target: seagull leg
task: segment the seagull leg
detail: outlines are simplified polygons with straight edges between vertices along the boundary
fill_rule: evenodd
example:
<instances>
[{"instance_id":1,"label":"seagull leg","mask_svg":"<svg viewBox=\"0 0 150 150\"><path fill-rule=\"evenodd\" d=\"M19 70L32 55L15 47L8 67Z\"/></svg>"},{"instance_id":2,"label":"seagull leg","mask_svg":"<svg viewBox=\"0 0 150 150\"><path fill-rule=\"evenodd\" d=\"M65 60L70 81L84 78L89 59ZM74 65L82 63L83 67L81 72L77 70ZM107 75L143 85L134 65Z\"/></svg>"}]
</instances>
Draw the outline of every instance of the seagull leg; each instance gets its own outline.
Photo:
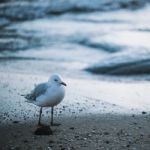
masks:
<instances>
[{"instance_id":1,"label":"seagull leg","mask_svg":"<svg viewBox=\"0 0 150 150\"><path fill-rule=\"evenodd\" d=\"M38 125L41 126L41 121L40 123L42 111L42 107L41 106L40 111L39 118Z\"/></svg>"},{"instance_id":2,"label":"seagull leg","mask_svg":"<svg viewBox=\"0 0 150 150\"><path fill-rule=\"evenodd\" d=\"M51 126L53 126L53 117L54 107L52 107L51 110Z\"/></svg>"},{"instance_id":3,"label":"seagull leg","mask_svg":"<svg viewBox=\"0 0 150 150\"><path fill-rule=\"evenodd\" d=\"M54 107L52 107L51 110L51 126L59 126L61 124L53 123L53 119Z\"/></svg>"}]
</instances>

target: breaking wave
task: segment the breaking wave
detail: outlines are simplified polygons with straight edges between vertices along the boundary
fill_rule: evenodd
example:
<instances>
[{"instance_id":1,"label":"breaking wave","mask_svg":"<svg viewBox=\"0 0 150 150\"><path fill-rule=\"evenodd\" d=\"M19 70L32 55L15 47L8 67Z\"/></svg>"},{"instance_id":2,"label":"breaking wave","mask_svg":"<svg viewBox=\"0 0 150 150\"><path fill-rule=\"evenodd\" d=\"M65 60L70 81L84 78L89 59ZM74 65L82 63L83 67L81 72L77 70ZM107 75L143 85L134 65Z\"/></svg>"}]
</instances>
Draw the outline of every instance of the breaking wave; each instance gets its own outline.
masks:
<instances>
[{"instance_id":1,"label":"breaking wave","mask_svg":"<svg viewBox=\"0 0 150 150\"><path fill-rule=\"evenodd\" d=\"M88 71L92 73L99 74L118 75L132 75L149 74L150 72L150 60L149 55L145 54L145 55L140 54L135 58L137 59L131 57L131 58L127 56L121 56L121 58L118 58L118 55L117 57L105 59L106 60L102 61L95 65L85 69ZM141 59L140 57L141 55Z\"/></svg>"}]
</instances>

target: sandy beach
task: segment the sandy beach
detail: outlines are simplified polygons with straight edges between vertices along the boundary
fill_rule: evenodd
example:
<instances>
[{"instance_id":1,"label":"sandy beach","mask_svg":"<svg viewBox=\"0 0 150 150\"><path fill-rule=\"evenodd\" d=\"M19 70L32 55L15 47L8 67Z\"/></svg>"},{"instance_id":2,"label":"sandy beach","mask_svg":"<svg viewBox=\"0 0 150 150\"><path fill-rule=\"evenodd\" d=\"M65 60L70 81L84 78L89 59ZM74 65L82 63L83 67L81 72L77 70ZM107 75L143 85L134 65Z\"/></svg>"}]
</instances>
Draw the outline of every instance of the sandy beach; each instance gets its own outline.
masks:
<instances>
[{"instance_id":1,"label":"sandy beach","mask_svg":"<svg viewBox=\"0 0 150 150\"><path fill-rule=\"evenodd\" d=\"M1 72L0 75L1 80L0 89L1 104L0 107L0 146L2 150L13 149L17 150L22 149L24 150L29 149L35 149L44 150L48 149L57 150L73 150L79 149L83 150L118 149L139 149L148 150L150 146L150 130L149 99L148 101L150 85L146 82L134 82L130 83L122 82L112 82L92 80L66 79L68 84L66 97L62 103L55 109L55 115L54 120L62 124L57 127L51 127L53 134L44 136L34 135L34 131L36 130L37 126L39 112L39 108L31 104L27 103L21 95L28 92L35 84L43 81L47 81L47 76L41 75L40 76L15 73L9 73ZM45 108L42 117L42 122L48 126L50 122L50 108Z\"/></svg>"},{"instance_id":2,"label":"sandy beach","mask_svg":"<svg viewBox=\"0 0 150 150\"><path fill-rule=\"evenodd\" d=\"M0 3L0 98L0 150L150 150L150 16L150 0L64 0L1 0ZM41 121L44 126L42 133L46 130L44 135L38 135L41 128L37 127L39 115L39 107L27 102L23 96L31 91L36 84L43 82L47 82L49 77L54 73L61 74L63 81L67 84L65 97L61 103L54 108L54 122L62 124L56 127L50 126L51 114L51 108L44 108Z\"/></svg>"}]
</instances>

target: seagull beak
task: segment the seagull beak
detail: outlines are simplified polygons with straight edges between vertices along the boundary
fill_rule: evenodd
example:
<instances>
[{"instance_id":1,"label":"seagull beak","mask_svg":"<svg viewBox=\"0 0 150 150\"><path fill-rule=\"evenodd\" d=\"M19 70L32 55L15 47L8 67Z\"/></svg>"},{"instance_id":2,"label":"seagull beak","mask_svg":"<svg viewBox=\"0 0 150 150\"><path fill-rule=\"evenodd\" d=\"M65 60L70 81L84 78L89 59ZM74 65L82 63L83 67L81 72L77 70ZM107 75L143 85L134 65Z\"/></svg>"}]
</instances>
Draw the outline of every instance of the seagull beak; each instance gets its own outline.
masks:
<instances>
[{"instance_id":1,"label":"seagull beak","mask_svg":"<svg viewBox=\"0 0 150 150\"><path fill-rule=\"evenodd\" d=\"M63 82L59 83L65 86L67 86L67 84Z\"/></svg>"}]
</instances>

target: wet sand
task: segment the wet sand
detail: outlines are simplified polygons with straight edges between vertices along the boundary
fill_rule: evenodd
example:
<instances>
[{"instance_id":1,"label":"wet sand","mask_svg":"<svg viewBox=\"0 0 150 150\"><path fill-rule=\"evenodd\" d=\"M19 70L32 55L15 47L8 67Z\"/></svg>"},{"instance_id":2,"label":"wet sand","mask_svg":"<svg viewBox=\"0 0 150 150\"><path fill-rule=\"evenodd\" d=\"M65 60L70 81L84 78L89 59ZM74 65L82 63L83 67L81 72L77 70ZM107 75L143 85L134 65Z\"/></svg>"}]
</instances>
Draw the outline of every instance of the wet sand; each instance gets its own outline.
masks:
<instances>
[{"instance_id":1,"label":"wet sand","mask_svg":"<svg viewBox=\"0 0 150 150\"><path fill-rule=\"evenodd\" d=\"M0 97L1 101L0 110L0 148L5 150L10 149L24 149L22 150L30 149L41 150L45 149L60 150L81 149L85 150L114 149L140 149L148 150L150 146L150 135L149 94L150 84L147 82L138 82L126 83L88 80L70 79L65 79L68 84L66 97L60 105L56 107L54 121L62 124L57 127L51 127L53 134L51 135L43 136L33 135L37 127L39 108L31 104L26 103L24 98L19 95L26 93L37 83L47 80L47 76L39 75L40 76L25 74L0 72ZM50 108L45 108L43 112L42 119L43 124L49 125L50 121Z\"/></svg>"}]
</instances>

